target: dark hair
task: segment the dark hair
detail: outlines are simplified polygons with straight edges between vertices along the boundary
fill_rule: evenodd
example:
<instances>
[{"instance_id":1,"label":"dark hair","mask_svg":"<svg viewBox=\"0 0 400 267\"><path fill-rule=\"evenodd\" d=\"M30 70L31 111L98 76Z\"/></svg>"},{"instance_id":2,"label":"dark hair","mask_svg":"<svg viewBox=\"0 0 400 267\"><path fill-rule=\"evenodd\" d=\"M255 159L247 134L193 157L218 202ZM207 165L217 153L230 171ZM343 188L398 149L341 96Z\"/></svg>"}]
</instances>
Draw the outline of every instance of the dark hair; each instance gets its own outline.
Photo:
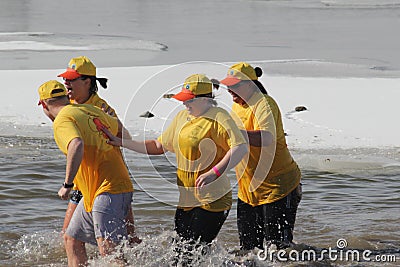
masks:
<instances>
[{"instance_id":1,"label":"dark hair","mask_svg":"<svg viewBox=\"0 0 400 267\"><path fill-rule=\"evenodd\" d=\"M196 95L196 98L200 97L204 97L212 99L211 100L211 102L213 106L217 106L219 104L214 100L215 96L212 92L210 93L198 95ZM211 79L212 85L214 88L218 90L219 88L219 81L216 79Z\"/></svg>"},{"instance_id":2,"label":"dark hair","mask_svg":"<svg viewBox=\"0 0 400 267\"><path fill-rule=\"evenodd\" d=\"M219 88L220 84L219 80L213 78L212 80L211 78L211 81L213 86L217 91Z\"/></svg>"},{"instance_id":3,"label":"dark hair","mask_svg":"<svg viewBox=\"0 0 400 267\"><path fill-rule=\"evenodd\" d=\"M82 76L83 81L84 80L88 78L91 80L90 93L90 94L94 94L97 93L98 89L97 82L98 81L103 88L106 89L107 89L107 83L108 79L106 78L98 78L95 76Z\"/></svg>"},{"instance_id":4,"label":"dark hair","mask_svg":"<svg viewBox=\"0 0 400 267\"><path fill-rule=\"evenodd\" d=\"M262 93L268 95L268 94L265 88L259 80L253 80L253 81L257 86ZM256 66L255 71L257 77L261 77L263 73L261 68Z\"/></svg>"}]
</instances>

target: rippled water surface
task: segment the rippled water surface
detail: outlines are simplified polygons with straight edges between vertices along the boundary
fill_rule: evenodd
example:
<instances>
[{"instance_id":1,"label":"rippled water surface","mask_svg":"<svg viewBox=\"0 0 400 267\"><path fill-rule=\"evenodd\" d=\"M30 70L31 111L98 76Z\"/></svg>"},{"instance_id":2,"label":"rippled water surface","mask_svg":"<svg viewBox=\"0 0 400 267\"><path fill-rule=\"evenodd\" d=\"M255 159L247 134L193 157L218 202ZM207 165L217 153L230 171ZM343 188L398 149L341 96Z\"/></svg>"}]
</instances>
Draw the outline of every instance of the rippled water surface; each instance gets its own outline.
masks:
<instances>
[{"instance_id":1,"label":"rippled water surface","mask_svg":"<svg viewBox=\"0 0 400 267\"><path fill-rule=\"evenodd\" d=\"M303 172L303 199L299 207L295 232L295 240L300 250L312 247L317 249L336 248L338 239L346 239L347 249L370 250L373 255L394 255L400 262L400 205L400 174L399 151L395 149L355 149L351 151L330 150L318 151L292 151ZM66 257L59 233L67 203L56 196L64 176L65 158L57 148L51 137L34 137L0 136L0 222L0 266L66 266ZM174 181L174 168L165 157L152 157L151 162L145 156L130 152L126 152L127 162L134 177L136 190L134 194L134 210L138 234L143 240L142 244L124 249L129 266L167 266L173 254L171 240L174 235L173 228L174 207L165 202L172 202L176 196L171 186ZM228 252L238 249L235 204L215 243L209 256L205 257L202 266L244 266L251 263L260 266L280 266L285 264L278 261L274 262L259 260L256 252L245 256L236 256ZM322 262L291 262L290 265L340 266L345 265L354 266L355 262L334 260L326 260ZM88 245L92 266L108 265L107 261L98 259L95 248ZM376 266L377 263L363 261L356 266ZM393 263L385 263L384 266L397 266Z\"/></svg>"}]
</instances>

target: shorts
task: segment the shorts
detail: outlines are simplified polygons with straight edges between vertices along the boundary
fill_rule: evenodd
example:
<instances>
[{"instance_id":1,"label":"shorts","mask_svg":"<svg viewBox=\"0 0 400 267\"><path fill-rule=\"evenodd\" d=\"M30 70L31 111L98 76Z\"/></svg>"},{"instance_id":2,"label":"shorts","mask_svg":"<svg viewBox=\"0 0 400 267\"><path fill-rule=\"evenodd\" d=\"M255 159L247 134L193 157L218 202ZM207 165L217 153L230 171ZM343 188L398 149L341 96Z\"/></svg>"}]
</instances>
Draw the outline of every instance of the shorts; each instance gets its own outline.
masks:
<instances>
[{"instance_id":1,"label":"shorts","mask_svg":"<svg viewBox=\"0 0 400 267\"><path fill-rule=\"evenodd\" d=\"M88 213L84 208L84 201L80 201L72 217L66 232L67 235L83 242L97 245L97 238L103 238L111 241L117 243L127 237L126 218L131 206L132 196L132 192L118 194L102 193L95 198L92 211Z\"/></svg>"}]
</instances>

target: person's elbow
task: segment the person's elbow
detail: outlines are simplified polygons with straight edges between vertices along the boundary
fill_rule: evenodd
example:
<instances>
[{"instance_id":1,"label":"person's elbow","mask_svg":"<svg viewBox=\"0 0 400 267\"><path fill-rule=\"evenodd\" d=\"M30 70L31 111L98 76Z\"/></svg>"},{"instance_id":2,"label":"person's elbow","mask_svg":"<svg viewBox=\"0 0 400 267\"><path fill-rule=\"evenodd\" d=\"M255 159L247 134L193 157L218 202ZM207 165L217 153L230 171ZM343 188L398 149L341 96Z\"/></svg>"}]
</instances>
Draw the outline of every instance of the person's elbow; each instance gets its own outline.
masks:
<instances>
[{"instance_id":1,"label":"person's elbow","mask_svg":"<svg viewBox=\"0 0 400 267\"><path fill-rule=\"evenodd\" d=\"M261 146L264 147L270 146L274 141L274 137L272 133L268 131L262 131L261 134L261 142L262 142Z\"/></svg>"},{"instance_id":2,"label":"person's elbow","mask_svg":"<svg viewBox=\"0 0 400 267\"><path fill-rule=\"evenodd\" d=\"M242 159L249 151L248 145L245 143L243 143L238 145L235 152L238 158Z\"/></svg>"}]
</instances>

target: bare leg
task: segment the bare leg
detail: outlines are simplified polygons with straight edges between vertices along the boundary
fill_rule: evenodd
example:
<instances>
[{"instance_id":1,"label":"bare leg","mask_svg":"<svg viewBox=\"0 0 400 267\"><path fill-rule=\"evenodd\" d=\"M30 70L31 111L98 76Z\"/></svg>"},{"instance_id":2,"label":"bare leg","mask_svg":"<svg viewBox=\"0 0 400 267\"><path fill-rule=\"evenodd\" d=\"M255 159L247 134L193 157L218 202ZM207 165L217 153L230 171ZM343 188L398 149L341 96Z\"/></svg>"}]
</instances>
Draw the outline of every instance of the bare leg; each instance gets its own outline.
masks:
<instances>
[{"instance_id":1,"label":"bare leg","mask_svg":"<svg viewBox=\"0 0 400 267\"><path fill-rule=\"evenodd\" d=\"M136 235L135 230L133 212L131 207L126 218L127 222L127 232L130 244L133 244L137 243L138 244L142 242L142 240L138 237Z\"/></svg>"},{"instance_id":2,"label":"bare leg","mask_svg":"<svg viewBox=\"0 0 400 267\"><path fill-rule=\"evenodd\" d=\"M67 235L64 235L64 243L67 255L68 261L68 266L71 267L86 266L87 264L87 259L88 261L85 245L85 243L81 241Z\"/></svg>"},{"instance_id":3,"label":"bare leg","mask_svg":"<svg viewBox=\"0 0 400 267\"><path fill-rule=\"evenodd\" d=\"M111 241L107 239L101 238L97 238L97 242L100 254L103 257L111 254L116 251L115 250L116 244ZM113 260L113 262L119 265L120 266L125 266L125 263L124 258L122 254L120 255L116 254Z\"/></svg>"},{"instance_id":4,"label":"bare leg","mask_svg":"<svg viewBox=\"0 0 400 267\"><path fill-rule=\"evenodd\" d=\"M112 253L113 252L116 245L111 241L107 239L100 237L101 238L97 238L97 242L99 250L101 256L106 256Z\"/></svg>"},{"instance_id":5,"label":"bare leg","mask_svg":"<svg viewBox=\"0 0 400 267\"><path fill-rule=\"evenodd\" d=\"M69 224L73 214L77 206L77 204L70 202L69 201L68 206L65 214L64 223L62 229L62 233L66 233L65 232Z\"/></svg>"}]
</instances>

